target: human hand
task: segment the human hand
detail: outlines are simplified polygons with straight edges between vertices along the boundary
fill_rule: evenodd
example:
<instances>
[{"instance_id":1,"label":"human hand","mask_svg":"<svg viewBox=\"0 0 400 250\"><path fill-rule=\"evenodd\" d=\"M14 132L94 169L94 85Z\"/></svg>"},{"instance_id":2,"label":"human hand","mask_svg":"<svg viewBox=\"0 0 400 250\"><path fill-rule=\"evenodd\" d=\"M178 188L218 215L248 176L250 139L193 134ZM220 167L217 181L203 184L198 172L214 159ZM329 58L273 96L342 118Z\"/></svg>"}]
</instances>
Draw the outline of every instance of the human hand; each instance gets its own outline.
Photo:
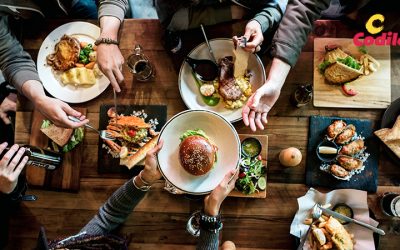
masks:
<instances>
[{"instance_id":1,"label":"human hand","mask_svg":"<svg viewBox=\"0 0 400 250\"><path fill-rule=\"evenodd\" d=\"M261 26L257 21L253 20L252 20L247 23L247 24L245 28L245 32L243 36L244 37L246 38L246 45L243 49L248 52L252 53L260 51L261 47L260 47L264 39L263 34L261 27ZM234 35L233 40L236 47L240 42L240 38Z\"/></svg>"},{"instance_id":2,"label":"human hand","mask_svg":"<svg viewBox=\"0 0 400 250\"><path fill-rule=\"evenodd\" d=\"M97 47L97 62L100 69L104 74L108 78L116 92L120 92L121 90L119 85L123 82L124 78L122 72L122 66L124 62L124 59L117 45L113 44L99 44Z\"/></svg>"},{"instance_id":3,"label":"human hand","mask_svg":"<svg viewBox=\"0 0 400 250\"><path fill-rule=\"evenodd\" d=\"M256 125L259 129L263 130L268 121L267 122L267 117L268 113L275 103L279 97L280 93L280 89L273 87L273 85L267 81L263 86L256 90L256 92L252 94L245 105L242 110L242 117L245 125L250 127L252 131L256 131Z\"/></svg>"},{"instance_id":4,"label":"human hand","mask_svg":"<svg viewBox=\"0 0 400 250\"><path fill-rule=\"evenodd\" d=\"M34 100L35 108L37 108L44 116L50 120L56 125L61 127L74 128L80 127L89 122L89 120L79 112L70 107L69 105L60 100L43 95L40 97ZM73 116L79 118L82 122L73 122L68 119L67 115Z\"/></svg>"},{"instance_id":5,"label":"human hand","mask_svg":"<svg viewBox=\"0 0 400 250\"><path fill-rule=\"evenodd\" d=\"M3 101L0 106L0 117L6 125L11 124L11 122L7 114L7 112L12 111L16 112L17 102L17 95L13 93L10 93Z\"/></svg>"},{"instance_id":6,"label":"human hand","mask_svg":"<svg viewBox=\"0 0 400 250\"><path fill-rule=\"evenodd\" d=\"M19 146L15 144L9 150L0 160L0 192L7 194L11 193L17 185L19 175L25 166L28 160L28 156L22 157L25 151L24 147L19 148ZM7 146L7 142L0 144L0 156Z\"/></svg>"},{"instance_id":7,"label":"human hand","mask_svg":"<svg viewBox=\"0 0 400 250\"><path fill-rule=\"evenodd\" d=\"M145 166L143 170L142 171L141 175L142 179L150 184L160 179L162 176L157 167L158 162L157 164L156 154L162 149L163 145L163 140L160 140L158 144L151 150L147 152L145 162Z\"/></svg>"},{"instance_id":8,"label":"human hand","mask_svg":"<svg viewBox=\"0 0 400 250\"><path fill-rule=\"evenodd\" d=\"M224 178L220 183L209 195L205 197L204 202L204 213L210 216L217 216L219 212L221 204L230 192L234 189L236 180L237 180L239 171L233 170L231 170L226 174Z\"/></svg>"}]
</instances>

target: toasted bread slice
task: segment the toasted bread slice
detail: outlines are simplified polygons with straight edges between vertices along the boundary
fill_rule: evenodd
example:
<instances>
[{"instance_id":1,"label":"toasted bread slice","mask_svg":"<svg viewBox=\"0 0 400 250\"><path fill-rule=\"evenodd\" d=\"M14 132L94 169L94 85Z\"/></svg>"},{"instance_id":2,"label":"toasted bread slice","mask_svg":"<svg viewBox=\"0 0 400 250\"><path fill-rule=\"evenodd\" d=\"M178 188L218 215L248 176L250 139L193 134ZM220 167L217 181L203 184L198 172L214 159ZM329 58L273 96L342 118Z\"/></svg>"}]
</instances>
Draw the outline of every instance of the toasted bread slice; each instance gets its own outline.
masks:
<instances>
[{"instance_id":1,"label":"toasted bread slice","mask_svg":"<svg viewBox=\"0 0 400 250\"><path fill-rule=\"evenodd\" d=\"M55 126L57 125L52 124L51 125L45 128L41 128L40 130L47 136L52 140L58 145L61 147L65 146L67 144L73 133L73 129L67 128L63 128Z\"/></svg>"},{"instance_id":2,"label":"toasted bread slice","mask_svg":"<svg viewBox=\"0 0 400 250\"><path fill-rule=\"evenodd\" d=\"M140 162L145 159L147 152L154 148L157 144L157 141L159 136L158 135L154 137L149 141L134 154L130 156L120 159L120 165L124 165L128 167L128 169L130 169Z\"/></svg>"},{"instance_id":3,"label":"toasted bread slice","mask_svg":"<svg viewBox=\"0 0 400 250\"><path fill-rule=\"evenodd\" d=\"M393 127L391 128L385 128L378 130L374 132L376 136L382 140L400 159L400 115L399 115Z\"/></svg>"},{"instance_id":4,"label":"toasted bread slice","mask_svg":"<svg viewBox=\"0 0 400 250\"><path fill-rule=\"evenodd\" d=\"M324 74L325 77L330 83L335 84L342 84L353 80L357 78L362 75L363 75L363 68L359 69L361 70L356 70L340 62L336 61L336 62L332 64L325 69Z\"/></svg>"},{"instance_id":5,"label":"toasted bread slice","mask_svg":"<svg viewBox=\"0 0 400 250\"><path fill-rule=\"evenodd\" d=\"M324 59L324 61L329 61L329 63L333 63L337 61L337 59L343 59L347 57L349 55L339 48L336 48L336 49L326 52Z\"/></svg>"},{"instance_id":6,"label":"toasted bread slice","mask_svg":"<svg viewBox=\"0 0 400 250\"><path fill-rule=\"evenodd\" d=\"M338 220L332 217L330 217L327 222L325 226L326 230L332 235L332 240L338 250L353 250L354 246L351 238L348 232Z\"/></svg>"}]
</instances>

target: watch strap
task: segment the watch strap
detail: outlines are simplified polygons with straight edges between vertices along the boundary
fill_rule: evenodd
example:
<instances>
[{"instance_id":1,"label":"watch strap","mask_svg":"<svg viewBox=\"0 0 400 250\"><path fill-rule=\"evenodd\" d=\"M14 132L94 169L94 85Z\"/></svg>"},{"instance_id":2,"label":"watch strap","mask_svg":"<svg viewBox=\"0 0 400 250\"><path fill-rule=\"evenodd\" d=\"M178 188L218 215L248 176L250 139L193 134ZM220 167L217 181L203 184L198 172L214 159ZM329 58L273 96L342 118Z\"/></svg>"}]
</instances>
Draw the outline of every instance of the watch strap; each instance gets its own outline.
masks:
<instances>
[{"instance_id":1,"label":"watch strap","mask_svg":"<svg viewBox=\"0 0 400 250\"><path fill-rule=\"evenodd\" d=\"M216 216L211 216L207 215L203 212L202 211L200 218L200 228L216 233L220 231L223 227L223 224L221 220L221 215L219 214Z\"/></svg>"}]
</instances>

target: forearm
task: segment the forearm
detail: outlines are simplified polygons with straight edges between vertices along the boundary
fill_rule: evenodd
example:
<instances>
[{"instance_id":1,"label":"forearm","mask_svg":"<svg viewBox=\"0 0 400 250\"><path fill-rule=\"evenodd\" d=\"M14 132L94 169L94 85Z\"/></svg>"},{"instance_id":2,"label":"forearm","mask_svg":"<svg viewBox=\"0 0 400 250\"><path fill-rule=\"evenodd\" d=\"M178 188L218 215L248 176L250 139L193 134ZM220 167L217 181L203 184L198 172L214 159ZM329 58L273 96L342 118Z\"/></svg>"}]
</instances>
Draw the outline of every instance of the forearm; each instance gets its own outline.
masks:
<instances>
[{"instance_id":1,"label":"forearm","mask_svg":"<svg viewBox=\"0 0 400 250\"><path fill-rule=\"evenodd\" d=\"M108 16L117 18L121 23L124 19L124 17L129 5L128 0L100 0L99 5L99 15L98 15L101 22L102 17Z\"/></svg>"},{"instance_id":2,"label":"forearm","mask_svg":"<svg viewBox=\"0 0 400 250\"><path fill-rule=\"evenodd\" d=\"M123 223L130 214L136 205L141 201L144 196L146 192L140 190L135 187L132 178L116 191L113 194L107 201L99 210L99 212L81 231L91 235L98 234L104 234L108 233L113 230L118 226Z\"/></svg>"},{"instance_id":3,"label":"forearm","mask_svg":"<svg viewBox=\"0 0 400 250\"><path fill-rule=\"evenodd\" d=\"M119 19L113 16L104 16L100 18L100 26L101 30L100 37L109 38L113 39L114 40L118 40L118 34L120 26L120 22L121 23Z\"/></svg>"},{"instance_id":4,"label":"forearm","mask_svg":"<svg viewBox=\"0 0 400 250\"><path fill-rule=\"evenodd\" d=\"M292 66L296 63L302 48L306 42L308 35L312 29L314 21L318 19L321 15L321 12L329 6L330 0L312 1L314 0L291 0L287 6L287 8L282 20L273 39L272 50L272 54L273 56L282 60Z\"/></svg>"},{"instance_id":5,"label":"forearm","mask_svg":"<svg viewBox=\"0 0 400 250\"><path fill-rule=\"evenodd\" d=\"M25 82L24 82L22 86L21 93L26 97L32 102L36 105L36 103L40 101L43 97L46 97L46 95L43 88L42 83L36 80L29 80Z\"/></svg>"},{"instance_id":6,"label":"forearm","mask_svg":"<svg viewBox=\"0 0 400 250\"><path fill-rule=\"evenodd\" d=\"M278 58L274 58L266 81L266 84L270 84L273 88L280 91L282 87L291 68L291 66L287 63Z\"/></svg>"},{"instance_id":7,"label":"forearm","mask_svg":"<svg viewBox=\"0 0 400 250\"><path fill-rule=\"evenodd\" d=\"M200 232L200 234L199 241L198 241L196 249L199 250L216 250L218 249L219 241L219 232L209 232L211 231L201 229Z\"/></svg>"}]
</instances>

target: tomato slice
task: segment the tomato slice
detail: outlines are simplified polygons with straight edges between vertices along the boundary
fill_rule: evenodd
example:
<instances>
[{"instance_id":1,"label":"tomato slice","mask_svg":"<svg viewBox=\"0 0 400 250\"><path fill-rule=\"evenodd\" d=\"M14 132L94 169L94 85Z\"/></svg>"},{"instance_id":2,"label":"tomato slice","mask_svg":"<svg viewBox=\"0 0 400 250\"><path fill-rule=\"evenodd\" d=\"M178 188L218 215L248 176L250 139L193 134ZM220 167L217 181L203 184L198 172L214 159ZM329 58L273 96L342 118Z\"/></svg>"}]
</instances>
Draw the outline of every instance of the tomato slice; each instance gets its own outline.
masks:
<instances>
[{"instance_id":1,"label":"tomato slice","mask_svg":"<svg viewBox=\"0 0 400 250\"><path fill-rule=\"evenodd\" d=\"M240 180L241 179L247 176L246 175L244 172L240 172L239 175Z\"/></svg>"},{"instance_id":2,"label":"tomato slice","mask_svg":"<svg viewBox=\"0 0 400 250\"><path fill-rule=\"evenodd\" d=\"M347 83L346 83L342 85L342 89L345 94L349 96L354 96L358 94L358 92L356 92L356 91L352 89L347 86Z\"/></svg>"},{"instance_id":3,"label":"tomato slice","mask_svg":"<svg viewBox=\"0 0 400 250\"><path fill-rule=\"evenodd\" d=\"M134 137L136 135L136 131L134 130L130 130L126 133L131 137Z\"/></svg>"}]
</instances>

